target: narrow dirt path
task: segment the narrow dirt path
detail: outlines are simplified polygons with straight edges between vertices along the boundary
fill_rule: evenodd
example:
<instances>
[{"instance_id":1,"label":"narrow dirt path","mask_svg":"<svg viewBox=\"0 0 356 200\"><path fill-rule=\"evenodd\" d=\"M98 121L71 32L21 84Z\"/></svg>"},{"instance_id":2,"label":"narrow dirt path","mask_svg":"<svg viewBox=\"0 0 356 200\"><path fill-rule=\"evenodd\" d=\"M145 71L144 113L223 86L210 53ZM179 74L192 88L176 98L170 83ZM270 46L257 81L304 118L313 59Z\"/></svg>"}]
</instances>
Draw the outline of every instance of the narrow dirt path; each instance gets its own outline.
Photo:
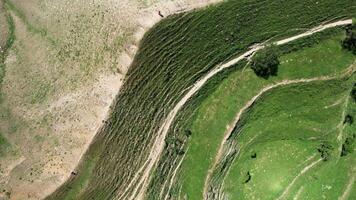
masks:
<instances>
[{"instance_id":1,"label":"narrow dirt path","mask_svg":"<svg viewBox=\"0 0 356 200\"><path fill-rule=\"evenodd\" d=\"M229 127L226 131L215 158L214 157L214 162L212 166L208 171L208 173L205 180L203 197L207 197L207 194L208 184L211 177L212 173L213 170L220 160L223 154L223 152L224 146L230 136L236 125L239 121L243 113L254 104L257 99L262 95L270 90L271 90L277 87L289 85L289 84L306 83L317 81L321 81L330 80L340 77L346 76L353 73L356 69L355 68L356 65L352 65L347 69L346 69L344 73L340 75L328 76L317 77L308 79L284 80L278 83L272 84L274 85L269 85L260 90L260 92L253 97L246 103L244 107L240 109L234 120L228 127Z\"/></svg>"},{"instance_id":2,"label":"narrow dirt path","mask_svg":"<svg viewBox=\"0 0 356 200\"><path fill-rule=\"evenodd\" d=\"M351 191L353 187L355 180L355 175L353 175L350 179L350 181L349 181L345 190L342 195L339 199L340 200L346 200L348 198Z\"/></svg>"},{"instance_id":3,"label":"narrow dirt path","mask_svg":"<svg viewBox=\"0 0 356 200\"><path fill-rule=\"evenodd\" d=\"M171 179L170 182L169 186L168 191L165 196L164 200L168 200L169 194L169 192L174 182L175 177L184 159L186 155L185 153L184 155L181 159L174 171Z\"/></svg>"},{"instance_id":4,"label":"narrow dirt path","mask_svg":"<svg viewBox=\"0 0 356 200\"><path fill-rule=\"evenodd\" d=\"M207 197L209 180L210 180L212 173L212 169L217 165L221 158L223 154L223 148L228 139L232 133L234 129L236 124L240 121L241 117L245 111L251 107L260 96L273 89L281 86L285 86L290 84L305 83L316 81L319 81L331 79L334 77L322 76L324 77L319 77L308 79L285 80L272 85L269 85L260 90L260 92L250 99L240 110L233 121L229 126L224 135L224 137L221 143L213 163L212 167L210 168L205 180L204 189L204 194L203 192L204 197Z\"/></svg>"},{"instance_id":5,"label":"narrow dirt path","mask_svg":"<svg viewBox=\"0 0 356 200\"><path fill-rule=\"evenodd\" d=\"M304 186L302 186L298 191L296 195L294 196L293 200L298 200L300 196L304 189Z\"/></svg>"},{"instance_id":6,"label":"narrow dirt path","mask_svg":"<svg viewBox=\"0 0 356 200\"><path fill-rule=\"evenodd\" d=\"M166 118L162 124L157 134L157 136L150 153L145 163L140 169L139 174L143 173L142 176L136 175L133 180L129 184L129 186L133 186L134 184L133 192L129 200L139 200L144 198L144 194L146 190L149 183L150 178L150 174L157 162L164 148L165 140L167 134L174 119L177 114L189 99L202 88L205 83L212 77L223 70L230 67L234 65L240 61L249 57L259 50L260 50L266 47L266 45L258 44L253 47L249 50L236 58L229 61L223 64L219 65L213 69L207 74L195 83L180 101L176 105L171 111ZM330 28L345 25L352 24L352 19L346 19L348 20L343 20L318 26L304 33L272 43L276 45L281 45L313 34L324 30ZM131 187L128 187L127 191L131 189ZM223 141L225 141L225 137Z\"/></svg>"},{"instance_id":7,"label":"narrow dirt path","mask_svg":"<svg viewBox=\"0 0 356 200\"><path fill-rule=\"evenodd\" d=\"M304 174L317 164L322 161L322 158L319 159L313 162L301 170L299 173L286 188L282 194L276 199L279 200L284 199L285 196L288 195L289 191L294 184L298 179L298 178Z\"/></svg>"},{"instance_id":8,"label":"narrow dirt path","mask_svg":"<svg viewBox=\"0 0 356 200\"><path fill-rule=\"evenodd\" d=\"M346 125L344 122L348 106L349 100L349 96L348 94L345 98L345 99L341 116L341 118L340 122L337 127L339 129L339 133L337 137L337 143L339 144L338 151L340 155L342 151L343 137L344 129ZM340 157L339 158L338 156L337 161L339 161Z\"/></svg>"}]
</instances>

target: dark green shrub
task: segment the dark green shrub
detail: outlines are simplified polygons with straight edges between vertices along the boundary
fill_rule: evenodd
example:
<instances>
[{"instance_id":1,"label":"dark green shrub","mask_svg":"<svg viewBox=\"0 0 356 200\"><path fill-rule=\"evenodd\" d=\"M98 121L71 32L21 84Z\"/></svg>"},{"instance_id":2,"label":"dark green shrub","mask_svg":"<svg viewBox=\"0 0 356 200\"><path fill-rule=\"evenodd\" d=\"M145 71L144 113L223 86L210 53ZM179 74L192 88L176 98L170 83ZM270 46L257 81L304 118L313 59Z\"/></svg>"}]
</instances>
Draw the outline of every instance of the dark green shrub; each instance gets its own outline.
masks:
<instances>
[{"instance_id":1,"label":"dark green shrub","mask_svg":"<svg viewBox=\"0 0 356 200\"><path fill-rule=\"evenodd\" d=\"M186 137L190 137L192 134L191 130L185 130L184 133Z\"/></svg>"},{"instance_id":2,"label":"dark green shrub","mask_svg":"<svg viewBox=\"0 0 356 200\"><path fill-rule=\"evenodd\" d=\"M343 48L348 50L352 52L354 54L356 54L356 25L353 24L353 25L347 27L346 30L346 35L345 39L341 42Z\"/></svg>"},{"instance_id":3,"label":"dark green shrub","mask_svg":"<svg viewBox=\"0 0 356 200\"><path fill-rule=\"evenodd\" d=\"M356 100L356 83L355 83L353 88L351 92L351 96L354 100L355 102Z\"/></svg>"},{"instance_id":4,"label":"dark green shrub","mask_svg":"<svg viewBox=\"0 0 356 200\"><path fill-rule=\"evenodd\" d=\"M354 134L350 137L346 138L346 139L342 146L341 157L346 156L348 154L352 153L353 149L353 145L356 135L356 134Z\"/></svg>"},{"instance_id":5,"label":"dark green shrub","mask_svg":"<svg viewBox=\"0 0 356 200\"><path fill-rule=\"evenodd\" d=\"M325 143L323 143L319 146L317 150L319 150L317 151L321 154L321 158L324 160L322 161L326 161L329 160L331 155L332 147L330 144L323 142Z\"/></svg>"},{"instance_id":6,"label":"dark green shrub","mask_svg":"<svg viewBox=\"0 0 356 200\"><path fill-rule=\"evenodd\" d=\"M249 171L248 171L246 175L245 174L245 178L244 183L248 183L251 179L251 175Z\"/></svg>"},{"instance_id":7,"label":"dark green shrub","mask_svg":"<svg viewBox=\"0 0 356 200\"><path fill-rule=\"evenodd\" d=\"M262 77L266 79L270 76L276 76L278 71L278 65L280 64L276 50L276 48L272 46L268 47L267 47L256 54L252 59L252 63L251 67L256 74L258 76Z\"/></svg>"},{"instance_id":8,"label":"dark green shrub","mask_svg":"<svg viewBox=\"0 0 356 200\"><path fill-rule=\"evenodd\" d=\"M347 123L351 125L353 122L353 117L352 116L348 114L349 115L346 115L343 123L346 124Z\"/></svg>"},{"instance_id":9,"label":"dark green shrub","mask_svg":"<svg viewBox=\"0 0 356 200\"><path fill-rule=\"evenodd\" d=\"M254 152L252 155L251 153L251 158L256 158L257 156L256 152L255 154Z\"/></svg>"}]
</instances>

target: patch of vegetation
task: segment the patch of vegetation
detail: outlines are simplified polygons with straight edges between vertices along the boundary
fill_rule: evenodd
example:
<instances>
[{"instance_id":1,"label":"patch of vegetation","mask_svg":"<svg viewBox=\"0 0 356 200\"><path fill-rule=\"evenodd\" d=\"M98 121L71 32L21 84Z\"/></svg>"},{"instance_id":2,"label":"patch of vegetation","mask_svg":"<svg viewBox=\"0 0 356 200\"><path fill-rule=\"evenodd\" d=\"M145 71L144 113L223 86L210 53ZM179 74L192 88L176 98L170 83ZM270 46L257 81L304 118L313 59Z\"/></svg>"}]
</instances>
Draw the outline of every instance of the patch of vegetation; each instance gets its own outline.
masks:
<instances>
[{"instance_id":1,"label":"patch of vegetation","mask_svg":"<svg viewBox=\"0 0 356 200\"><path fill-rule=\"evenodd\" d=\"M267 80L258 78L251 69L250 71L244 62L240 63L240 66L224 75L224 79L213 80L207 84L197 96L177 118L177 123L174 127L172 136L177 137L185 130L190 129L193 133L189 140L189 150L182 164L182 177L177 183L177 189L172 191L179 192L198 199L200 198L199 194L202 189L208 168L211 164L211 160L218 147L225 132L227 124L231 123L238 110L262 88L270 84L286 79L290 79L311 78L317 76L323 76L341 72L351 64L355 60L351 53L344 52L339 44L343 31L342 29L335 29L323 34L304 39L278 48L278 52L284 53L279 55L281 63L279 67L279 75L275 77L271 77ZM161 174L166 172L164 166L171 166L173 163L168 164L170 160L175 160L169 156L168 149L166 154L161 163L156 176L158 180L153 183L157 185L162 181L162 177L169 177L169 174ZM172 194L177 195L177 193L172 192ZM202 94L203 98L199 99Z\"/></svg>"},{"instance_id":2,"label":"patch of vegetation","mask_svg":"<svg viewBox=\"0 0 356 200\"><path fill-rule=\"evenodd\" d=\"M45 137L40 135L35 135L34 138L35 141L39 143L39 142L43 142L45 139Z\"/></svg>"},{"instance_id":3,"label":"patch of vegetation","mask_svg":"<svg viewBox=\"0 0 356 200\"><path fill-rule=\"evenodd\" d=\"M53 45L57 44L56 43L56 41L50 37L49 36L46 29L44 28L42 28L36 27L29 22L26 17L25 14L12 3L11 0L4 0L6 8L9 10L10 10L18 17L23 21L26 26L28 31L35 34L38 34L47 39Z\"/></svg>"},{"instance_id":4,"label":"patch of vegetation","mask_svg":"<svg viewBox=\"0 0 356 200\"><path fill-rule=\"evenodd\" d=\"M345 39L341 42L343 48L348 50L352 52L354 53L352 54L356 54L356 25L355 24L348 26L346 29L346 35Z\"/></svg>"},{"instance_id":5,"label":"patch of vegetation","mask_svg":"<svg viewBox=\"0 0 356 200\"><path fill-rule=\"evenodd\" d=\"M278 65L280 64L276 50L276 47L272 46L268 47L267 47L259 52L252 58L252 62L251 66L252 70L256 73L256 75L264 78L267 79L271 76L277 76L278 69Z\"/></svg>"},{"instance_id":6,"label":"patch of vegetation","mask_svg":"<svg viewBox=\"0 0 356 200\"><path fill-rule=\"evenodd\" d=\"M245 179L244 183L248 183L251 179L252 178L250 172L248 171L245 177Z\"/></svg>"},{"instance_id":7,"label":"patch of vegetation","mask_svg":"<svg viewBox=\"0 0 356 200\"><path fill-rule=\"evenodd\" d=\"M256 153L252 153L254 154L251 154L251 158L257 158L257 154Z\"/></svg>"},{"instance_id":8,"label":"patch of vegetation","mask_svg":"<svg viewBox=\"0 0 356 200\"><path fill-rule=\"evenodd\" d=\"M40 103L44 102L48 95L52 92L53 88L53 87L50 83L36 82L34 85L34 91L32 93L30 102L31 104Z\"/></svg>"},{"instance_id":9,"label":"patch of vegetation","mask_svg":"<svg viewBox=\"0 0 356 200\"><path fill-rule=\"evenodd\" d=\"M3 79L5 76L5 60L8 54L8 50L10 49L13 44L15 40L15 27L14 22L11 16L12 15L10 15L6 13L6 19L8 24L9 32L5 45L1 50L0 55L0 103L1 101L1 87Z\"/></svg>"},{"instance_id":10,"label":"patch of vegetation","mask_svg":"<svg viewBox=\"0 0 356 200\"><path fill-rule=\"evenodd\" d=\"M356 103L356 83L355 83L353 88L351 92L351 96Z\"/></svg>"},{"instance_id":11,"label":"patch of vegetation","mask_svg":"<svg viewBox=\"0 0 356 200\"><path fill-rule=\"evenodd\" d=\"M57 192L46 198L49 199L61 199L61 197L65 196L65 199L72 200L77 200L82 195L81 192L86 188L89 181L92 181L91 177L94 169L97 162L100 158L100 155L97 154L97 152L91 152L90 148L88 153L84 155L82 161L86 161L80 163L75 171L77 175L73 176L73 174L57 191ZM92 144L93 145L97 148L96 150L103 147L102 145L97 142L97 140L94 140ZM81 165L85 164L86 166L84 167ZM103 188L106 186L102 186Z\"/></svg>"},{"instance_id":12,"label":"patch of vegetation","mask_svg":"<svg viewBox=\"0 0 356 200\"><path fill-rule=\"evenodd\" d=\"M0 131L0 158L6 154L8 152L10 145L6 139L7 138L3 137L2 133Z\"/></svg>"},{"instance_id":13,"label":"patch of vegetation","mask_svg":"<svg viewBox=\"0 0 356 200\"><path fill-rule=\"evenodd\" d=\"M345 142L342 145L341 157L345 156L352 153L354 148L354 143L356 136L356 134L354 134L351 136L346 138Z\"/></svg>"},{"instance_id":14,"label":"patch of vegetation","mask_svg":"<svg viewBox=\"0 0 356 200\"><path fill-rule=\"evenodd\" d=\"M349 115L346 115L343 123L346 124L351 124L349 125L353 124L353 117L352 116L348 114Z\"/></svg>"},{"instance_id":15,"label":"patch of vegetation","mask_svg":"<svg viewBox=\"0 0 356 200\"><path fill-rule=\"evenodd\" d=\"M226 177L224 187L225 193L233 199L254 199L262 196L267 199L277 199L294 178L311 164L319 159L316 155L315 148L320 153L323 160L329 162L323 162L308 170L295 181L296 186L291 188L292 192L285 199L295 195L294 188L297 190L302 185L308 189L306 182L313 182L309 180L298 180L304 177L313 177L313 171L320 170L329 165L336 167L332 156L339 148L332 148L338 144L337 138L339 131L333 128L338 126L343 108L342 104L331 108L324 108L349 92L350 82L346 79L316 82L282 87L274 89L261 97L246 115L241 132L235 132L230 142L236 141L239 154L235 159ZM337 189L336 196L343 191L343 185L347 183L347 172L353 166L350 160L337 165L343 170L339 177L328 177L330 182L334 182L340 178L340 182L331 185ZM254 175L250 184L237 184L236 180L244 181L246 177L242 172L247 170ZM330 172L323 172L322 175L315 175L315 183L324 184L318 177L324 176ZM324 194L333 199L335 194L317 192L314 196ZM260 155L255 159L251 159L251 151ZM299 101L292 101L298 97Z\"/></svg>"},{"instance_id":16,"label":"patch of vegetation","mask_svg":"<svg viewBox=\"0 0 356 200\"><path fill-rule=\"evenodd\" d=\"M323 142L317 149L320 154L322 159L324 160L322 161L326 161L329 160L331 155L331 151L333 150L332 145L326 142Z\"/></svg>"},{"instance_id":17,"label":"patch of vegetation","mask_svg":"<svg viewBox=\"0 0 356 200\"><path fill-rule=\"evenodd\" d=\"M96 150L92 145L90 152L95 152L101 156L89 174L91 174L90 179L86 186L79 191L80 196L76 199L110 199L120 191L126 189L128 181L132 179L135 173L143 164L156 134L163 120L189 87L197 80L218 64L240 54L256 43L260 43L272 38L276 39L301 32L317 25L324 21L352 15L356 8L350 6L351 0L335 2L331 0L321 1L316 5L315 1L307 0L302 2L298 1L270 0L264 1L250 0L236 1L229 1L194 12L177 14L166 18L147 33L141 43L140 48L131 67L124 85L119 94L108 124L102 131L96 139L104 148ZM189 198L198 199L204 177L199 183L187 190L195 192ZM190 148L189 151L199 151L205 154L201 157L193 157L197 159L210 158L209 151L203 151L200 145L198 149ZM150 193L149 199L157 199L160 189L157 183L158 188L153 188ZM52 195L59 199L67 199L66 193L59 190ZM75 179L67 185L69 187L73 184L81 184L82 179L80 173ZM189 140L193 140L200 134L193 129ZM216 124L223 121L222 126L224 131L226 117L222 117ZM220 142L221 135L217 134L208 141L215 139ZM82 166L86 171L89 165L84 159ZM173 151L167 149L167 154L173 158ZM209 161L203 161L201 166L209 165ZM201 143L206 143L207 148L209 143L205 138ZM179 132L184 137L185 128ZM193 118L189 117L180 120L186 121ZM261 86L262 82L257 82L255 86ZM162 179L156 179L158 183L163 183ZM182 190L186 191L188 186L184 186ZM257 90L249 88L245 90ZM162 173L166 173L170 170L166 170ZM228 94L223 92L222 96ZM130 171L125 170L130 167ZM235 112L232 108L231 113ZM158 176L162 178L167 176Z\"/></svg>"}]
</instances>

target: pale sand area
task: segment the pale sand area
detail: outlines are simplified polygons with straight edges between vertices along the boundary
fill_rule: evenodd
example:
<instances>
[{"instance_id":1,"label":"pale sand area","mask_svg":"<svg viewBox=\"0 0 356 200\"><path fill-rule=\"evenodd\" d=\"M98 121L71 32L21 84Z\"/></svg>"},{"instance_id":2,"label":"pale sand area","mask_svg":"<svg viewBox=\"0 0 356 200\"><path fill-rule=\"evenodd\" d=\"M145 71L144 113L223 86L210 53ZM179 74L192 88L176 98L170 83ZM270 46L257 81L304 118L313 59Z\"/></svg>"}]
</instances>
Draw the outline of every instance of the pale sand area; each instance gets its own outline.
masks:
<instances>
[{"instance_id":1,"label":"pale sand area","mask_svg":"<svg viewBox=\"0 0 356 200\"><path fill-rule=\"evenodd\" d=\"M24 12L27 18L26 22L14 13L10 12L14 19L16 40L6 60L6 73L2 91L5 95L3 106L7 108L12 115L0 123L0 130L11 144L15 153L11 156L0 157L0 198L8 196L12 199L41 199L52 192L69 177L100 127L108 115L110 106L121 87L126 73L137 51L139 42L146 31L163 18L158 15L159 10L164 16L200 7L220 0L208 0L144 1L123 0L95 1L86 5L83 0L69 1L57 1L51 0L39 3L32 0L27 1L13 0L14 5ZM38 27L45 27L48 33L44 36L28 28L28 24ZM67 51L66 57L58 57L59 52L63 49ZM48 44L51 38L57 40L59 45ZM103 54L102 60L92 60L98 54ZM104 19L93 17L94 13L102 15ZM105 46L115 48L107 53ZM72 54L80 55L72 59L68 59ZM90 66L83 70L82 62ZM120 38L120 45L113 45ZM98 5L102 11L96 13ZM81 28L77 24L84 24Z\"/></svg>"}]
</instances>

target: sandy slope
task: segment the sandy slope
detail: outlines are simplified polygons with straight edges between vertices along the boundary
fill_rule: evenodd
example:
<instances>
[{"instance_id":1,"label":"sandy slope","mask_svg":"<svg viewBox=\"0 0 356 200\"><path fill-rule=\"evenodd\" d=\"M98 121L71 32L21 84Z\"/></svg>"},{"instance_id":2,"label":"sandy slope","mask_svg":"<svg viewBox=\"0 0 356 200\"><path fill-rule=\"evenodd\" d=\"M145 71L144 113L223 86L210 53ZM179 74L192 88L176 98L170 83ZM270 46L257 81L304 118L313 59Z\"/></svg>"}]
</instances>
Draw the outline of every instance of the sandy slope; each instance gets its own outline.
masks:
<instances>
[{"instance_id":1,"label":"sandy slope","mask_svg":"<svg viewBox=\"0 0 356 200\"><path fill-rule=\"evenodd\" d=\"M12 12L15 22L17 39L6 61L7 67L7 72L4 83L4 92L6 97L4 106L9 108L12 114L12 118L5 122L0 122L0 131L5 130L5 136L18 150L16 159L0 159L0 198L10 193L11 199L40 199L52 192L69 177L71 172L77 164L110 111L110 106L121 87L123 80L137 50L137 46L144 33L162 18L158 14L158 10L165 16L170 14L203 6L221 0L176 0L172 1L156 0L141 1L135 0L111 0L101 1L65 0L61 1L53 0L44 1L30 0L10 0L27 16L27 22L35 27L45 27L48 32L48 37L60 40L58 45L54 47L48 43L48 39L30 31L26 28L26 23ZM80 55L72 60L65 58L56 58L59 49ZM31 99L48 87L50 91L44 99L38 102L31 103ZM14 134L7 132L9 125L12 121L16 125L23 124L16 129ZM81 68L83 63L89 66L88 71L91 75L82 75ZM103 54L103 61L96 63L93 59L99 54ZM115 51L101 53L107 46ZM123 43L118 46L113 46L116 40ZM94 15L102 15L102 18Z\"/></svg>"}]
</instances>

